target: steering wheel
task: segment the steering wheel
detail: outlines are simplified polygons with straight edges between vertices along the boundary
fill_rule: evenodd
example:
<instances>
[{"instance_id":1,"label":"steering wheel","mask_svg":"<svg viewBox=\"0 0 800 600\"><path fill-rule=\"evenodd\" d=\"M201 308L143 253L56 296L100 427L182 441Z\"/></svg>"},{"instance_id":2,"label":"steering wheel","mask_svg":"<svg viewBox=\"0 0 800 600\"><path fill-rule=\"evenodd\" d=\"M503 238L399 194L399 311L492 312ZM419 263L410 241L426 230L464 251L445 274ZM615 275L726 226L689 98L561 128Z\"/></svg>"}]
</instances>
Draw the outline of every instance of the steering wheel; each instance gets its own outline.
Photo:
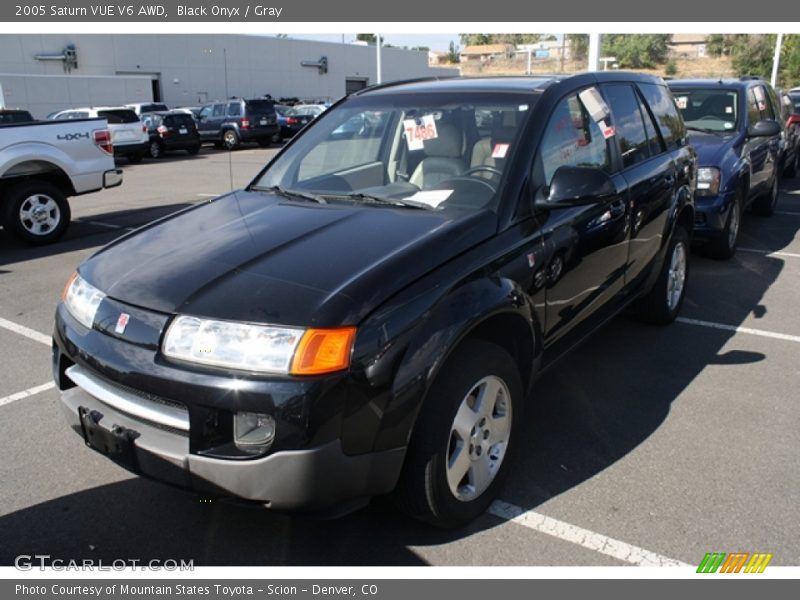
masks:
<instances>
[{"instance_id":1,"label":"steering wheel","mask_svg":"<svg viewBox=\"0 0 800 600\"><path fill-rule=\"evenodd\" d=\"M481 172L488 172L498 176L502 176L502 171L493 166L487 165L478 165L471 168L462 173L462 176L469 176Z\"/></svg>"}]
</instances>

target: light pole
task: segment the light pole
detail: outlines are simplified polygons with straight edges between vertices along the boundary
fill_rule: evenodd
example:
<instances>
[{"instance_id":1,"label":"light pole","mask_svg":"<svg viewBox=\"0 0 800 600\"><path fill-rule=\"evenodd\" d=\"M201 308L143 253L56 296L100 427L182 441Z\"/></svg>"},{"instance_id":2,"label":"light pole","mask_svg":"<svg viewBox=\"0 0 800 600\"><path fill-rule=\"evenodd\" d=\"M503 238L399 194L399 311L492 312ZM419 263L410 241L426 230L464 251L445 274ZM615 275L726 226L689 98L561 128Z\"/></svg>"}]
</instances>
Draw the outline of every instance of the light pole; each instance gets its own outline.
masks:
<instances>
[{"instance_id":1,"label":"light pole","mask_svg":"<svg viewBox=\"0 0 800 600\"><path fill-rule=\"evenodd\" d=\"M376 36L376 59L377 75L377 79L376 83L378 84L382 83L381 57L381 34L377 33Z\"/></svg>"},{"instance_id":2,"label":"light pole","mask_svg":"<svg viewBox=\"0 0 800 600\"><path fill-rule=\"evenodd\" d=\"M771 85L775 88L777 81L777 77L779 68L783 34L778 32L776 42L771 79Z\"/></svg>"}]
</instances>

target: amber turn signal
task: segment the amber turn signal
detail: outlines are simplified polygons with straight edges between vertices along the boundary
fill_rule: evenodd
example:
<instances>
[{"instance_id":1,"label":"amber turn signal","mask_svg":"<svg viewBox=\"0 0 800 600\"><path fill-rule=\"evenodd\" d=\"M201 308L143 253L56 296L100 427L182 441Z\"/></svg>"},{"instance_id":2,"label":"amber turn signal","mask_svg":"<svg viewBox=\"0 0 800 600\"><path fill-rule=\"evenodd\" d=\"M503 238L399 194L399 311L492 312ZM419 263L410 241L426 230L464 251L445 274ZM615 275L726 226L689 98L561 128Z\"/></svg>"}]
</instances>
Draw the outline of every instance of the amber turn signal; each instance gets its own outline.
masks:
<instances>
[{"instance_id":1,"label":"amber turn signal","mask_svg":"<svg viewBox=\"0 0 800 600\"><path fill-rule=\"evenodd\" d=\"M78 275L77 271L73 271L66 282L61 293L60 297L63 302L66 298L67 294L73 282Z\"/></svg>"},{"instance_id":2,"label":"amber turn signal","mask_svg":"<svg viewBox=\"0 0 800 600\"><path fill-rule=\"evenodd\" d=\"M346 369L350 362L350 355L356 331L356 327L345 327L333 329L308 329L304 334L295 353L290 372L294 375L313 375L332 372Z\"/></svg>"}]
</instances>

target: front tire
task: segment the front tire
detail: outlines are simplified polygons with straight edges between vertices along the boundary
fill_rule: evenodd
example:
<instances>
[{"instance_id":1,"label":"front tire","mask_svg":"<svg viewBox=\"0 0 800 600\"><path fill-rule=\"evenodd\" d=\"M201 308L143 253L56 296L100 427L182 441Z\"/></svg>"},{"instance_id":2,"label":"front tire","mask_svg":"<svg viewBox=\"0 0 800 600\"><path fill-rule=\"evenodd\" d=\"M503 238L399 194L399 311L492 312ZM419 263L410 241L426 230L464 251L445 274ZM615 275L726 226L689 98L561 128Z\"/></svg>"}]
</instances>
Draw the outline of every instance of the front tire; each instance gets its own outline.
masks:
<instances>
[{"instance_id":1,"label":"front tire","mask_svg":"<svg viewBox=\"0 0 800 600\"><path fill-rule=\"evenodd\" d=\"M753 204L753 212L758 215L763 216L771 216L774 212L777 205L779 185L779 173L776 168L771 185L767 193L758 198Z\"/></svg>"},{"instance_id":2,"label":"front tire","mask_svg":"<svg viewBox=\"0 0 800 600\"><path fill-rule=\"evenodd\" d=\"M636 303L635 309L640 319L646 322L661 325L665 325L674 321L679 313L685 297L686 284L688 280L689 270L689 235L685 228L677 225L672 235L661 271L651 291Z\"/></svg>"},{"instance_id":3,"label":"front tire","mask_svg":"<svg viewBox=\"0 0 800 600\"><path fill-rule=\"evenodd\" d=\"M736 194L729 212L725 227L718 237L709 242L706 247L706 253L711 257L720 260L726 260L731 258L735 254L741 222L742 213L743 195L740 189Z\"/></svg>"},{"instance_id":4,"label":"front tire","mask_svg":"<svg viewBox=\"0 0 800 600\"><path fill-rule=\"evenodd\" d=\"M512 357L499 345L479 340L466 340L450 357L432 385L417 419L395 498L400 508L413 517L442 528L454 528L467 523L485 512L495 497L508 467L511 445L516 440L521 419L523 388L519 372Z\"/></svg>"},{"instance_id":5,"label":"front tire","mask_svg":"<svg viewBox=\"0 0 800 600\"><path fill-rule=\"evenodd\" d=\"M18 184L10 188L6 194L4 217L4 225L14 235L21 240L38 245L50 243L61 237L67 229L71 216L70 207L65 195L59 188L49 182L32 180Z\"/></svg>"}]
</instances>

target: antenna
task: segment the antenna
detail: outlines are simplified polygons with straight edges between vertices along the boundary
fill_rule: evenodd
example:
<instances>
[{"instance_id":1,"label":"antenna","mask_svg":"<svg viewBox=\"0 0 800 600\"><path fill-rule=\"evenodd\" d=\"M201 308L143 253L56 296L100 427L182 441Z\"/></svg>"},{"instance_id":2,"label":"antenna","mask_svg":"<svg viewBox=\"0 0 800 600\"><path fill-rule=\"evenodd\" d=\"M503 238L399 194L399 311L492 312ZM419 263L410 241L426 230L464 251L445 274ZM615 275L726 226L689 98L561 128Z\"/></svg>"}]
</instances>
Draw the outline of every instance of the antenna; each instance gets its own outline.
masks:
<instances>
[{"instance_id":1,"label":"antenna","mask_svg":"<svg viewBox=\"0 0 800 600\"><path fill-rule=\"evenodd\" d=\"M225 98L229 99L228 78L227 53L227 48L223 48L224 75L225 89ZM229 183L230 191L233 192L234 188L233 182L232 163L232 152L229 148L228 152L229 174Z\"/></svg>"}]
</instances>

